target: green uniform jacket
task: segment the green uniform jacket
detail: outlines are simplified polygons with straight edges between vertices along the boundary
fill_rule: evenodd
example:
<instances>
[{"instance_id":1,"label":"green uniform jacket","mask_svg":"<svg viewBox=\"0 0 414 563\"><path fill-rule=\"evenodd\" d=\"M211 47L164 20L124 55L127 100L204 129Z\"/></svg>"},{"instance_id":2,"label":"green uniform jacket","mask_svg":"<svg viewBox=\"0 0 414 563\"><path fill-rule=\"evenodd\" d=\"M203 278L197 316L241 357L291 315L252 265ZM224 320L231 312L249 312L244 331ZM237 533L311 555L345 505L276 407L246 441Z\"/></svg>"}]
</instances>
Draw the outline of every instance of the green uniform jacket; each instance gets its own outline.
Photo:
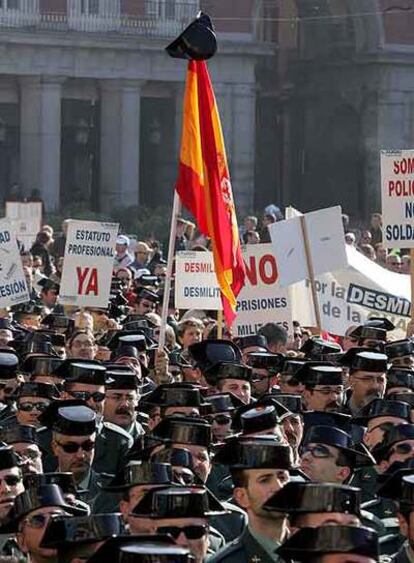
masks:
<instances>
[{"instance_id":1,"label":"green uniform jacket","mask_svg":"<svg viewBox=\"0 0 414 563\"><path fill-rule=\"evenodd\" d=\"M271 559L268 554L252 536L247 527L242 535L217 553L216 555L208 559L208 563L274 563L274 560ZM280 563L284 561L279 558ZM275 551L277 547L275 544Z\"/></svg>"}]
</instances>

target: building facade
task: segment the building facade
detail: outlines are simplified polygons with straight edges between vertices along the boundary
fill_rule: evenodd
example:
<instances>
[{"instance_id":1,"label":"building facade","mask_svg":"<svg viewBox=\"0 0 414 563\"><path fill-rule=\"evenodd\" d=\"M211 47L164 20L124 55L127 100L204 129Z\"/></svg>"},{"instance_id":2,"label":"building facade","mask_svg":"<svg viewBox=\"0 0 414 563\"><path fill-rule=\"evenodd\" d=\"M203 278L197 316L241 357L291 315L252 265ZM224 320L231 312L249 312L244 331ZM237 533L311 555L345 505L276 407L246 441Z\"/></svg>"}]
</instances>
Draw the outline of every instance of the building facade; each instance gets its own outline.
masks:
<instances>
[{"instance_id":1,"label":"building facade","mask_svg":"<svg viewBox=\"0 0 414 563\"><path fill-rule=\"evenodd\" d=\"M256 69L260 59L274 56L274 45L262 38L254 22L261 3L256 0L205 0L187 0L183 2L172 0L0 0L0 197L29 196L37 190L51 212L76 204L102 211L142 204L156 206L170 201L176 175L186 66L185 61L170 59L163 49L191 20L200 8L217 17L216 23L221 50L209 64L220 109L235 189L240 207L247 210L254 206L255 132L257 96Z\"/></svg>"}]
</instances>

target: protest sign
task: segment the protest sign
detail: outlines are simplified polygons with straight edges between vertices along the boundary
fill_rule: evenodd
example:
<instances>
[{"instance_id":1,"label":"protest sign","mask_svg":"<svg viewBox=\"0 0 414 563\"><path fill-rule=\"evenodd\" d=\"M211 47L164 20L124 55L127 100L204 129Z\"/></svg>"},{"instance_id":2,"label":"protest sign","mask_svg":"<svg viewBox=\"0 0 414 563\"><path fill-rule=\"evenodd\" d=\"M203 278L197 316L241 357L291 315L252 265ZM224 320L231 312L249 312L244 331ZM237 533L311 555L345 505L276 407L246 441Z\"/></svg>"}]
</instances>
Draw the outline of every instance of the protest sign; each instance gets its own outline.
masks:
<instances>
[{"instance_id":1,"label":"protest sign","mask_svg":"<svg viewBox=\"0 0 414 563\"><path fill-rule=\"evenodd\" d=\"M6 217L11 221L12 227L19 241L23 244L25 249L29 250L35 241L37 233L40 231L42 223L42 202L22 202L6 201Z\"/></svg>"},{"instance_id":2,"label":"protest sign","mask_svg":"<svg viewBox=\"0 0 414 563\"><path fill-rule=\"evenodd\" d=\"M410 320L410 276L396 273L387 270L367 258L354 248L347 246L348 266L344 269L331 273L327 273L317 277L316 286L321 312L321 323L322 329L336 335L343 336L348 328L352 325L358 325L373 317L386 317L396 325L396 338L405 338L407 325ZM292 285L290 289L293 317L304 326L314 326L315 322L308 281Z\"/></svg>"},{"instance_id":3,"label":"protest sign","mask_svg":"<svg viewBox=\"0 0 414 563\"><path fill-rule=\"evenodd\" d=\"M177 253L175 263L176 270L175 297L175 306L180 309L191 309L220 310L222 306L219 287L218 288L214 267L213 256L211 252L203 252L187 251Z\"/></svg>"},{"instance_id":4,"label":"protest sign","mask_svg":"<svg viewBox=\"0 0 414 563\"><path fill-rule=\"evenodd\" d=\"M270 243L259 245L248 245L243 248L243 257L246 268L246 282L237 299L237 316L233 326L235 336L246 336L255 334L262 324L272 321L282 324L286 329L290 331L292 318L287 292L277 284L278 274L276 263ZM175 303L178 308L189 309L220 310L222 306L214 269L213 257L211 252L181 252L176 254L176 262Z\"/></svg>"},{"instance_id":5,"label":"protest sign","mask_svg":"<svg viewBox=\"0 0 414 563\"><path fill-rule=\"evenodd\" d=\"M414 248L414 150L396 150L392 151L381 151L381 172L382 198L383 244L387 247Z\"/></svg>"},{"instance_id":6,"label":"protest sign","mask_svg":"<svg viewBox=\"0 0 414 563\"><path fill-rule=\"evenodd\" d=\"M312 264L314 276L327 272L332 272L344 268L347 264L341 210L340 206L330 208L320 210L295 217L269 225L269 230L272 241L273 249L278 264L279 274L279 282L281 286L287 286L310 277L308 261ZM304 221L305 233L300 222ZM308 253L306 249L306 243L304 234L306 234Z\"/></svg>"},{"instance_id":7,"label":"protest sign","mask_svg":"<svg viewBox=\"0 0 414 563\"><path fill-rule=\"evenodd\" d=\"M27 285L23 270L22 264L15 234L11 222L7 219L0 219L0 307L7 307L29 301L29 297Z\"/></svg>"},{"instance_id":8,"label":"protest sign","mask_svg":"<svg viewBox=\"0 0 414 563\"><path fill-rule=\"evenodd\" d=\"M112 273L115 254L115 247L119 224L71 220L68 229L59 299L60 304L96 307L107 307L109 299Z\"/></svg>"}]
</instances>

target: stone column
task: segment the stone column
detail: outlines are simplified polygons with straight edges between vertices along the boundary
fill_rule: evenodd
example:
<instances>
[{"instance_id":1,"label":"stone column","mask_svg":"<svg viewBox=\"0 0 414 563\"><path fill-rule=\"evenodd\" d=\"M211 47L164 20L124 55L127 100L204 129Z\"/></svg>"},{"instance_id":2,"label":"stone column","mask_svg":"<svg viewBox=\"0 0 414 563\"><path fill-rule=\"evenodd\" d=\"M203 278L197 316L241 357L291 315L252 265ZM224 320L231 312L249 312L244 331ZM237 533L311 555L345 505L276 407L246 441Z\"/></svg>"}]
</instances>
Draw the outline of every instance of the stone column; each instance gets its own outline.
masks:
<instances>
[{"instance_id":1,"label":"stone column","mask_svg":"<svg viewBox=\"0 0 414 563\"><path fill-rule=\"evenodd\" d=\"M21 177L24 193L28 195L35 189L39 190L47 210L52 211L59 209L60 191L60 158L61 136L61 88L63 80L61 77L41 77L37 78L21 78L21 157L20 161Z\"/></svg>"},{"instance_id":2,"label":"stone column","mask_svg":"<svg viewBox=\"0 0 414 563\"><path fill-rule=\"evenodd\" d=\"M105 80L101 82L101 179L100 183L101 189L100 197L101 209L107 211L117 207L125 207L137 205L139 201L139 167L140 145L140 106L142 81L128 80L129 81Z\"/></svg>"},{"instance_id":3,"label":"stone column","mask_svg":"<svg viewBox=\"0 0 414 563\"><path fill-rule=\"evenodd\" d=\"M232 100L233 112L232 126L231 163L232 184L237 208L240 214L251 212L254 205L254 177L255 155L256 115L256 93L254 84L234 84L232 90L233 96Z\"/></svg>"},{"instance_id":4,"label":"stone column","mask_svg":"<svg viewBox=\"0 0 414 563\"><path fill-rule=\"evenodd\" d=\"M233 121L232 94L232 85L230 84L218 82L214 84L214 88L224 137L228 159L231 161L233 149L233 137L232 133Z\"/></svg>"}]
</instances>

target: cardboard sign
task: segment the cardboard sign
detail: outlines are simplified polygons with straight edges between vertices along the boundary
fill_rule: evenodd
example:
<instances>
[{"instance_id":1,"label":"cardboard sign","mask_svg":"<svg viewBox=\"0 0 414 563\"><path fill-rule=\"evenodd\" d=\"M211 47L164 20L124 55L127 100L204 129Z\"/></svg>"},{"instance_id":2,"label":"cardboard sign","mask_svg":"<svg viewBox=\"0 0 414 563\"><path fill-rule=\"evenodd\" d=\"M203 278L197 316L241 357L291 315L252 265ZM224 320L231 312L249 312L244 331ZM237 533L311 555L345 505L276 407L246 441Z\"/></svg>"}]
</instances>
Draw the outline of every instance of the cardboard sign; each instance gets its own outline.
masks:
<instances>
[{"instance_id":1,"label":"cardboard sign","mask_svg":"<svg viewBox=\"0 0 414 563\"><path fill-rule=\"evenodd\" d=\"M22 263L17 243L16 236L11 223L7 218L0 220L0 307L7 307L29 301L29 295L25 277L23 271Z\"/></svg>"},{"instance_id":2,"label":"cardboard sign","mask_svg":"<svg viewBox=\"0 0 414 563\"><path fill-rule=\"evenodd\" d=\"M336 271L346 267L347 263L341 207L338 206L316 211L304 215L309 245L310 257L315 275ZM274 223L268 226L272 242L273 250L277 260L279 271L279 284L284 287L309 277L305 248L305 244L301 224L301 217L294 217L287 220Z\"/></svg>"},{"instance_id":3,"label":"cardboard sign","mask_svg":"<svg viewBox=\"0 0 414 563\"><path fill-rule=\"evenodd\" d=\"M235 336L246 336L255 334L262 324L272 321L282 324L287 330L291 330L291 312L286 288L282 288L277 284L278 272L276 263L270 243L258 245L248 245L243 248L243 257L245 262L247 275L246 284L238 296L237 316L233 326ZM176 258L175 305L181 309L218 310L222 307L219 290L216 279L212 253L208 252L178 252Z\"/></svg>"},{"instance_id":4,"label":"cardboard sign","mask_svg":"<svg viewBox=\"0 0 414 563\"><path fill-rule=\"evenodd\" d=\"M367 258L354 248L347 246L348 264L347 268L333 273L327 273L317 278L316 285L321 313L322 329L336 335L343 336L350 326L362 324L371 317L386 317L396 325L395 338L405 338L407 326L410 320L410 276L396 273L387 270ZM293 318L298 320L304 326L314 326L315 322L310 289L306 281L290 287L293 313Z\"/></svg>"},{"instance_id":5,"label":"cardboard sign","mask_svg":"<svg viewBox=\"0 0 414 563\"><path fill-rule=\"evenodd\" d=\"M12 226L17 238L24 246L25 250L29 250L35 241L36 235L40 230L42 225L42 202L18 202L6 201L6 216L11 222Z\"/></svg>"},{"instance_id":6,"label":"cardboard sign","mask_svg":"<svg viewBox=\"0 0 414 563\"><path fill-rule=\"evenodd\" d=\"M383 244L387 247L414 248L414 150L400 150L398 151L381 151L381 173L382 195L383 239Z\"/></svg>"},{"instance_id":7,"label":"cardboard sign","mask_svg":"<svg viewBox=\"0 0 414 563\"><path fill-rule=\"evenodd\" d=\"M59 303L66 305L73 305L95 307L107 307L109 300L111 282L115 253L115 247L119 224L72 220L69 224L67 236L59 299Z\"/></svg>"}]
</instances>

